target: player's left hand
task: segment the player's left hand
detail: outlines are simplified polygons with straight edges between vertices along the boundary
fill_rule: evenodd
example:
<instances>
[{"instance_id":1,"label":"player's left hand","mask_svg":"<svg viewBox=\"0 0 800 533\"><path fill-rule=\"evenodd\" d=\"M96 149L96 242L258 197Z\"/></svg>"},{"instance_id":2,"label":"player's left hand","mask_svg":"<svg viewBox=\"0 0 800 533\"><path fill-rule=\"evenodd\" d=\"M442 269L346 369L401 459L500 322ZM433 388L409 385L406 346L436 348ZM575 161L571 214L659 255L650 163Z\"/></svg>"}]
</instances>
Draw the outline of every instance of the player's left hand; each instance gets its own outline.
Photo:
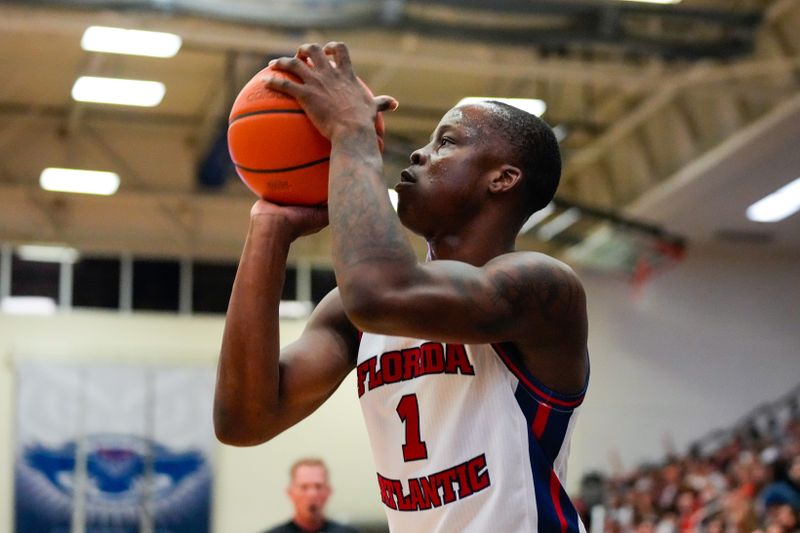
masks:
<instances>
[{"instance_id":1,"label":"player's left hand","mask_svg":"<svg viewBox=\"0 0 800 533\"><path fill-rule=\"evenodd\" d=\"M371 97L365 87L357 78L353 70L348 49L344 43L331 42L322 47L315 43L302 45L293 58L285 57L271 61L269 65L273 69L290 73L299 78L304 83L298 83L288 79L272 76L265 76L264 81L268 87L293 97L298 101L316 128L326 137L332 140L338 133L374 124L377 112L389 111L397 108L398 104L397 100L390 96Z\"/></svg>"}]
</instances>

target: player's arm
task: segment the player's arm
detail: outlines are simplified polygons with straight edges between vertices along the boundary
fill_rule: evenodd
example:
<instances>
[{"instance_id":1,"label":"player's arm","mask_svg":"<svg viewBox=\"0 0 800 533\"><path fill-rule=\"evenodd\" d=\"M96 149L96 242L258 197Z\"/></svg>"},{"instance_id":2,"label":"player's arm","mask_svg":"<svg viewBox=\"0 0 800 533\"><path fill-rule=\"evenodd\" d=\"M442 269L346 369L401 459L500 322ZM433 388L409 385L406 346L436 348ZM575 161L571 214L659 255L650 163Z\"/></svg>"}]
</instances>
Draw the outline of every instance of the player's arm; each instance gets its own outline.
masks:
<instances>
[{"instance_id":1,"label":"player's arm","mask_svg":"<svg viewBox=\"0 0 800 533\"><path fill-rule=\"evenodd\" d=\"M573 337L585 347L586 312L585 295L577 276L566 265L545 255L532 252L517 252L501 256L480 267L453 261L438 261L422 264L416 262L403 264L396 261L364 260L349 268L342 277L350 280L340 282L346 309L354 323L365 331L379 331L385 334L451 341L483 343L511 340L539 346Z\"/></svg>"},{"instance_id":2,"label":"player's arm","mask_svg":"<svg viewBox=\"0 0 800 533\"><path fill-rule=\"evenodd\" d=\"M219 362L214 403L214 426L219 440L228 444L244 446L265 442L310 414L329 397L353 367L356 347L356 332L344 313L338 294L334 292L324 299L311 316L303 334L296 342L280 351L278 309L290 243L301 234L315 231L325 225L324 211L310 208L283 208L260 202L255 206L229 305Z\"/></svg>"}]
</instances>

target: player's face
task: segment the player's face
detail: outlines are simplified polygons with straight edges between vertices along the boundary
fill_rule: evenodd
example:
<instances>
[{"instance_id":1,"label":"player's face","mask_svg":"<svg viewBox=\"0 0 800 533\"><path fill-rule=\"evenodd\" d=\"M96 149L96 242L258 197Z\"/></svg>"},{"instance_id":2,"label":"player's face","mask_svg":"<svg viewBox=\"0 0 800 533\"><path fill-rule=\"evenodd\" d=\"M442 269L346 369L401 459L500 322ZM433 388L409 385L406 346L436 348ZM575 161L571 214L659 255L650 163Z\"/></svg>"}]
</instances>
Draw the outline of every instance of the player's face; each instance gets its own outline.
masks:
<instances>
[{"instance_id":1,"label":"player's face","mask_svg":"<svg viewBox=\"0 0 800 533\"><path fill-rule=\"evenodd\" d=\"M288 490L289 496L295 506L296 514L307 519L322 519L324 512L324 507L330 494L330 490L325 469L319 466L307 465L301 465L297 469Z\"/></svg>"},{"instance_id":2,"label":"player's face","mask_svg":"<svg viewBox=\"0 0 800 533\"><path fill-rule=\"evenodd\" d=\"M480 125L483 119L490 110L487 105L469 105L453 108L445 114L431 136L430 142L412 153L410 166L401 173L401 180L395 189L398 194L398 213L401 220L409 229L428 238L436 236L439 232L447 230L447 225L459 224L467 220L477 212L486 196L486 179L492 171L498 167L499 156L495 140L487 137Z\"/></svg>"}]
</instances>

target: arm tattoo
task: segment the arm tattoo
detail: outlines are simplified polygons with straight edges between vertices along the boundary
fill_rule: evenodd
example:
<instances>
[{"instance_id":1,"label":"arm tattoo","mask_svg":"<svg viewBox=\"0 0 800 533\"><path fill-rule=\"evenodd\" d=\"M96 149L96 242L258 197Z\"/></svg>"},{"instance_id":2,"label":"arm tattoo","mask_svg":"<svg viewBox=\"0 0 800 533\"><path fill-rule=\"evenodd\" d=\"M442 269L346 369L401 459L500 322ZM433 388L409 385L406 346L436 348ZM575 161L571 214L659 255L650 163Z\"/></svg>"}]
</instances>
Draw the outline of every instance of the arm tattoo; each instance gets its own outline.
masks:
<instances>
[{"instance_id":1,"label":"arm tattoo","mask_svg":"<svg viewBox=\"0 0 800 533\"><path fill-rule=\"evenodd\" d=\"M333 235L333 256L335 268L346 274L347 270L363 262L404 262L410 264L416 264L416 257L389 202L381 176L382 162L377 146L374 130L363 128L335 144L332 151L330 173L329 217Z\"/></svg>"},{"instance_id":2,"label":"arm tattoo","mask_svg":"<svg viewBox=\"0 0 800 533\"><path fill-rule=\"evenodd\" d=\"M479 283L463 292L473 304L472 308L483 316L483 321L486 325L487 332L493 332L507 324L508 320L530 316L535 316L547 323L573 320L578 314L580 302L580 288L576 280L565 270L554 265L546 264L533 265L529 264L504 265L488 272L491 288L488 292ZM459 278L456 285L466 288L467 282ZM495 317L487 322L485 317Z\"/></svg>"}]
</instances>

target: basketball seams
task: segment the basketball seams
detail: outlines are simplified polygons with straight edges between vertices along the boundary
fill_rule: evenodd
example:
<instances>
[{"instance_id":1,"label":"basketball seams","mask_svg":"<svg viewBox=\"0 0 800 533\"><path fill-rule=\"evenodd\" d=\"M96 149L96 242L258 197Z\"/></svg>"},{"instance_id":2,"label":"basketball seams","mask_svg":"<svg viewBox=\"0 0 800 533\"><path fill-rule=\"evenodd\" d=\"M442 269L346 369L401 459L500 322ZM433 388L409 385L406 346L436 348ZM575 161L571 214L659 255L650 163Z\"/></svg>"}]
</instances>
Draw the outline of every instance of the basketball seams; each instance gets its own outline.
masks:
<instances>
[{"instance_id":1,"label":"basketball seams","mask_svg":"<svg viewBox=\"0 0 800 533\"><path fill-rule=\"evenodd\" d=\"M326 157L321 159L295 166L272 169L257 169L245 167L234 162L234 164L238 169L249 172L260 174L266 174L290 172L307 168L328 162L330 158Z\"/></svg>"},{"instance_id":2,"label":"basketball seams","mask_svg":"<svg viewBox=\"0 0 800 533\"><path fill-rule=\"evenodd\" d=\"M253 116L265 114L300 114L305 115L305 112L301 109L284 108L286 109L272 109L253 111L242 113L234 117L231 117L228 124L229 126L238 120Z\"/></svg>"}]
</instances>

